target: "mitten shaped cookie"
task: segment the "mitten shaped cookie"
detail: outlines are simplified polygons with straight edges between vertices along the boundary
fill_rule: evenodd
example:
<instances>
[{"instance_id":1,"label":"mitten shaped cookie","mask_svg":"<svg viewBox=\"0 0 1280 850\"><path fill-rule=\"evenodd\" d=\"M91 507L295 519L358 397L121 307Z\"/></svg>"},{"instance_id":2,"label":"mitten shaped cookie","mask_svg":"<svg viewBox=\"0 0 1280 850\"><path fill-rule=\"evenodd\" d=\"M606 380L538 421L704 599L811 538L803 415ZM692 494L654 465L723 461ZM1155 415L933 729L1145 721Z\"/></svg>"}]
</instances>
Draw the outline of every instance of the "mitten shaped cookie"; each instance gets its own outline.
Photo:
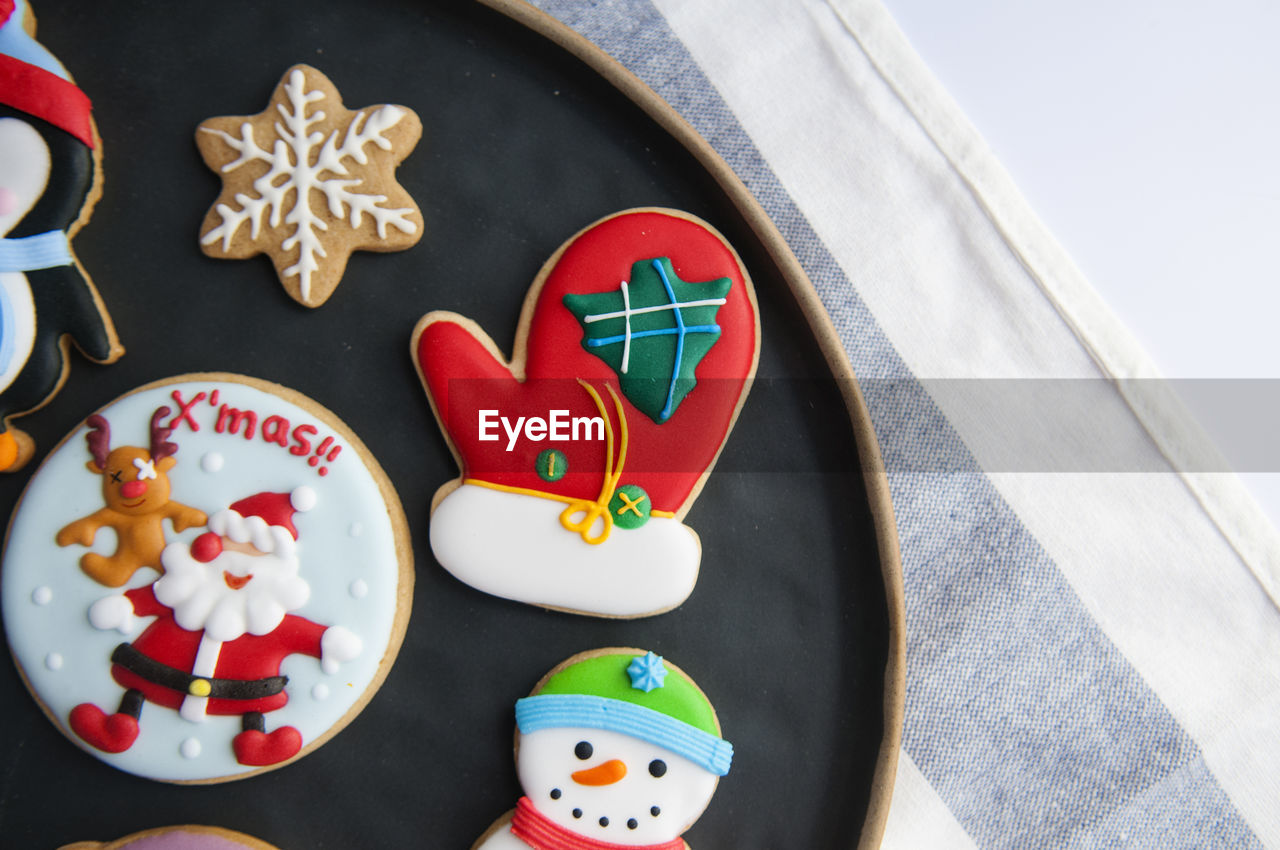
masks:
<instances>
[{"instance_id":1,"label":"mitten shaped cookie","mask_svg":"<svg viewBox=\"0 0 1280 850\"><path fill-rule=\"evenodd\" d=\"M636 617L659 613L681 604L694 587L702 554L697 534L682 521L710 471L742 405L758 359L759 317L749 277L732 247L707 224L684 213L647 208L611 215L575 235L548 261L527 294L510 362L477 324L454 313L433 312L420 319L411 350L430 401L463 474L436 492L430 526L430 543L439 562L460 580L491 594L551 608L608 617Z\"/></svg>"}]
</instances>

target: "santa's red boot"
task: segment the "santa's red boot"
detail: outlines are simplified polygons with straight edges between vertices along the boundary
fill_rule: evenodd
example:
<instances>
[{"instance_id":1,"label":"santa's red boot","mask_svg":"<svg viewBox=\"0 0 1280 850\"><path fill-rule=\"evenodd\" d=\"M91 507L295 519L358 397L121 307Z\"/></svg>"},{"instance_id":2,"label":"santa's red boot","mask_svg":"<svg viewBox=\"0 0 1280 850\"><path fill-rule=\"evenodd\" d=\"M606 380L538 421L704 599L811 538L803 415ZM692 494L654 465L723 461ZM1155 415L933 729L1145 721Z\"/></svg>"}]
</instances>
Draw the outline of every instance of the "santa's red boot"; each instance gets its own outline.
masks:
<instances>
[{"instance_id":1,"label":"santa's red boot","mask_svg":"<svg viewBox=\"0 0 1280 850\"><path fill-rule=\"evenodd\" d=\"M264 766L276 764L290 759L300 751L302 744L301 732L291 726L282 726L270 733L266 733L262 713L252 712L245 715L243 721L244 730L233 738L232 744L238 763L250 766Z\"/></svg>"},{"instance_id":2,"label":"santa's red boot","mask_svg":"<svg viewBox=\"0 0 1280 850\"><path fill-rule=\"evenodd\" d=\"M139 719L143 700L141 693L135 690L128 690L122 700L120 709L116 714L108 715L92 703L82 703L73 708L69 716L69 724L74 732L93 747L108 753L120 753L130 749L140 733Z\"/></svg>"}]
</instances>

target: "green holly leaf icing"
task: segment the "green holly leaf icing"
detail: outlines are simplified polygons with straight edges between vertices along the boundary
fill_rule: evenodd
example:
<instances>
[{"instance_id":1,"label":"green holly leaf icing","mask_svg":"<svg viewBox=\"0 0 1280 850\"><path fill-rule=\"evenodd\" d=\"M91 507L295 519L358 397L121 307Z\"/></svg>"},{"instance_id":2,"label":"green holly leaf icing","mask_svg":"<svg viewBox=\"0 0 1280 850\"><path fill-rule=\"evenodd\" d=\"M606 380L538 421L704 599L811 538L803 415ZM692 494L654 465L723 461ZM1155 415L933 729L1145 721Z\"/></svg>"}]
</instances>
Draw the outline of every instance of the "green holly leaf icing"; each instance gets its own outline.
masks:
<instances>
[{"instance_id":1,"label":"green holly leaf icing","mask_svg":"<svg viewBox=\"0 0 1280 850\"><path fill-rule=\"evenodd\" d=\"M637 261L632 266L629 281L622 281L615 292L564 295L563 302L583 326L583 349L607 362L618 376L622 392L632 404L659 424L666 422L696 383L694 370L721 335L721 327L714 321L733 284L730 278L695 283L679 280L668 257Z\"/></svg>"}]
</instances>

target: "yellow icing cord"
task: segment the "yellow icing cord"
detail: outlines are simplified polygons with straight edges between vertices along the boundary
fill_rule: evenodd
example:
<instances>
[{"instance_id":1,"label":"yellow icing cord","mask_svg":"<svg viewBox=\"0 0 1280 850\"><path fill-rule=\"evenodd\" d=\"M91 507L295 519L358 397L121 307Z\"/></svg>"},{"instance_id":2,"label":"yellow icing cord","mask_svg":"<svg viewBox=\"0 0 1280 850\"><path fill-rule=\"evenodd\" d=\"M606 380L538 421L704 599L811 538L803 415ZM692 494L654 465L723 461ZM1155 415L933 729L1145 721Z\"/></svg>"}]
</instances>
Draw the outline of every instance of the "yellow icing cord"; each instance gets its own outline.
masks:
<instances>
[{"instance_id":1,"label":"yellow icing cord","mask_svg":"<svg viewBox=\"0 0 1280 850\"><path fill-rule=\"evenodd\" d=\"M643 515L638 506L644 501L646 497L642 496L637 499L633 500L624 492L617 493L623 502L622 507L618 508L616 512L619 516L628 511L630 511L642 519Z\"/></svg>"},{"instance_id":2,"label":"yellow icing cord","mask_svg":"<svg viewBox=\"0 0 1280 850\"><path fill-rule=\"evenodd\" d=\"M650 514L651 517L668 518L674 518L676 512L653 509L651 509Z\"/></svg>"},{"instance_id":3,"label":"yellow icing cord","mask_svg":"<svg viewBox=\"0 0 1280 850\"><path fill-rule=\"evenodd\" d=\"M600 493L595 502L583 500L569 500L569 506L560 514L560 522L566 530L577 532L587 544L597 545L608 539L613 526L613 519L607 509L624 467L628 442L628 430L625 414L618 397L610 384L605 385L613 401L619 422L619 447L616 464L614 458L614 442L611 421L599 393L590 384L579 378L578 383L588 392L604 422L606 443L606 470ZM602 520L602 528L599 534L591 534L598 519Z\"/></svg>"},{"instance_id":4,"label":"yellow icing cord","mask_svg":"<svg viewBox=\"0 0 1280 850\"><path fill-rule=\"evenodd\" d=\"M610 384L605 385L613 401L619 423L618 454L615 462L613 429L603 401L596 389L582 379L578 379L579 384L589 393L604 423L606 446L606 470L600 493L595 501L567 497L539 490L506 485L470 478L464 480L464 484L471 484L499 491L538 497L565 503L567 507L560 515L560 521L564 529L578 533L587 544L597 545L608 539L614 523L608 508L623 472L628 446L628 430L626 417L618 395ZM625 504L623 510L634 509L640 500L633 502L624 495ZM674 512L650 511L651 516L674 517ZM599 534L591 534L598 520L602 520L602 528Z\"/></svg>"}]
</instances>

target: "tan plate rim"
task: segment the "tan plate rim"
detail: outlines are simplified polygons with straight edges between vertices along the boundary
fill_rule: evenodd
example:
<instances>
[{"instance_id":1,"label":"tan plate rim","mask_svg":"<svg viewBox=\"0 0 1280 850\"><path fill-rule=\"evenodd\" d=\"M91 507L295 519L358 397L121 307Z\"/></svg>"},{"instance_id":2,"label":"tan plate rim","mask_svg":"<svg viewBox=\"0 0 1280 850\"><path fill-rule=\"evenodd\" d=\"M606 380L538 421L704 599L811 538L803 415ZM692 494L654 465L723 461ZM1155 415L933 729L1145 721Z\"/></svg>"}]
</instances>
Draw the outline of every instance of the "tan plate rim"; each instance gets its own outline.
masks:
<instances>
[{"instance_id":1,"label":"tan plate rim","mask_svg":"<svg viewBox=\"0 0 1280 850\"><path fill-rule=\"evenodd\" d=\"M522 0L477 0L543 36L588 65L646 113L696 158L721 188L767 250L800 307L839 387L850 417L878 544L888 618L889 655L884 672L884 729L874 775L868 812L856 847L863 850L879 847L883 836L897 768L902 735L905 689L905 614L901 558L887 476L865 400L829 316L800 263L771 219L736 173L699 133L653 90L603 50L556 19Z\"/></svg>"}]
</instances>

